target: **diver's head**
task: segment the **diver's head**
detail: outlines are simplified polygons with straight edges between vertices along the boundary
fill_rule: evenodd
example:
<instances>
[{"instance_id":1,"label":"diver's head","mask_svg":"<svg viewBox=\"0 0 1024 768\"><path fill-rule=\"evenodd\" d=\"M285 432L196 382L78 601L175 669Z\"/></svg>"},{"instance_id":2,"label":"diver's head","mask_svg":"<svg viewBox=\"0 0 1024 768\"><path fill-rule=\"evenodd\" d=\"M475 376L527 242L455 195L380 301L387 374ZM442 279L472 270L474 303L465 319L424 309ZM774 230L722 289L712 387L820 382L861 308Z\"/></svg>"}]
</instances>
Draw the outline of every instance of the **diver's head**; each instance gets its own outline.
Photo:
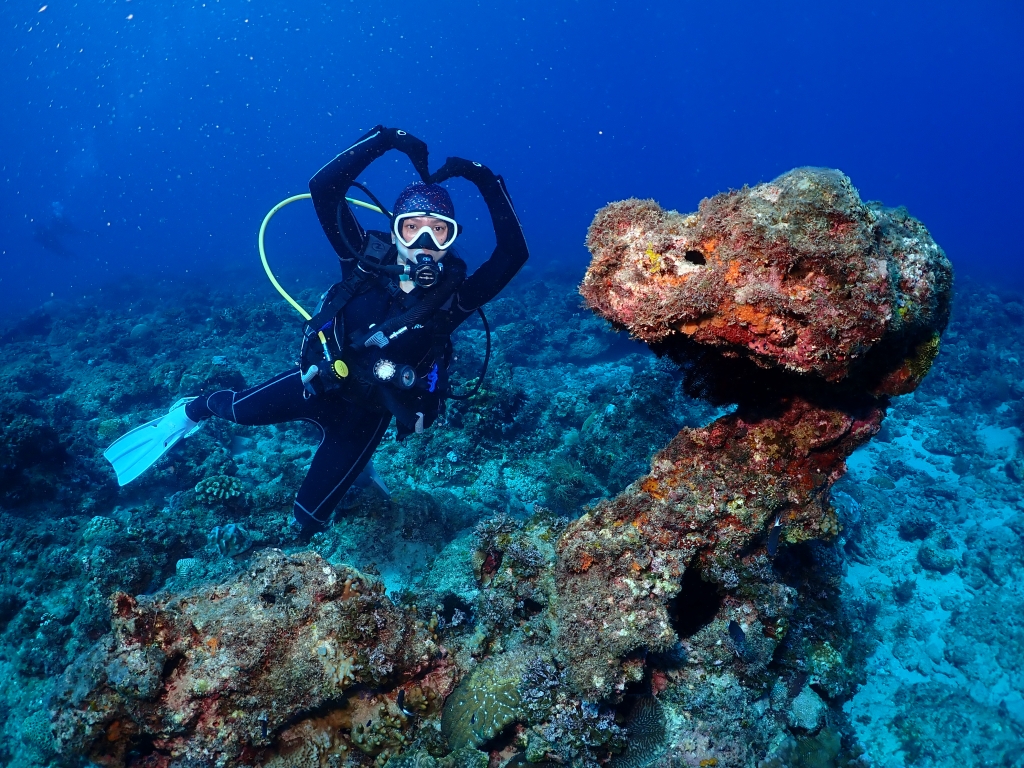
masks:
<instances>
[{"instance_id":1,"label":"diver's head","mask_svg":"<svg viewBox=\"0 0 1024 768\"><path fill-rule=\"evenodd\" d=\"M400 263L415 263L420 257L427 256L437 261L444 257L460 231L455 219L454 207L447 191L438 185L416 182L405 188L395 203L393 216L392 241L396 244Z\"/></svg>"}]
</instances>

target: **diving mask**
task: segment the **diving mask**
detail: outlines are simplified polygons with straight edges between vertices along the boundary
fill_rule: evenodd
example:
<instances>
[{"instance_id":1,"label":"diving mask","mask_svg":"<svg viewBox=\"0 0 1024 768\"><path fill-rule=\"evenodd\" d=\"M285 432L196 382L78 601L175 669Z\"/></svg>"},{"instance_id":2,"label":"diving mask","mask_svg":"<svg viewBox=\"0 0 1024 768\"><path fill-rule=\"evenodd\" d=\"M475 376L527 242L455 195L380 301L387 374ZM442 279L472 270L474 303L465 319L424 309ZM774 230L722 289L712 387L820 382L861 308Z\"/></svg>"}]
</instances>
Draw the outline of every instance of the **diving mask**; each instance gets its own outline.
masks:
<instances>
[{"instance_id":1,"label":"diving mask","mask_svg":"<svg viewBox=\"0 0 1024 768\"><path fill-rule=\"evenodd\" d=\"M457 236L459 228L455 220L450 217L427 211L412 211L395 216L393 230L397 243L410 250L421 249L444 251L451 247ZM408 222L416 218L432 220L428 222ZM419 226L410 226L413 224L422 224Z\"/></svg>"}]
</instances>

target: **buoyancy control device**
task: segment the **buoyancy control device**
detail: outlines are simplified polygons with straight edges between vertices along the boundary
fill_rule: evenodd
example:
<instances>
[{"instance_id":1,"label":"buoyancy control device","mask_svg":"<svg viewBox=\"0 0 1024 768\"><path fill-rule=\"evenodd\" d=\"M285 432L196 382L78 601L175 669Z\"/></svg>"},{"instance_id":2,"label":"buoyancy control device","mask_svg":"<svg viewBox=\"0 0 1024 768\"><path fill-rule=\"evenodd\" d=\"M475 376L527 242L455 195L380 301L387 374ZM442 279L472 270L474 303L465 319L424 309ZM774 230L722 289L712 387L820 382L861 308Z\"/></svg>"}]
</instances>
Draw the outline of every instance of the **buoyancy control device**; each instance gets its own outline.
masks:
<instances>
[{"instance_id":1,"label":"buoyancy control device","mask_svg":"<svg viewBox=\"0 0 1024 768\"><path fill-rule=\"evenodd\" d=\"M292 298L274 276L266 257L264 242L266 228L271 218L283 207L298 200L312 198L310 193L290 196L274 206L266 215L259 230L258 243L262 263L270 281L282 296L305 320L299 360L302 381L308 397L341 387L353 371L343 357L346 344L343 309L352 298L378 281L383 282L396 298L401 292L390 279L390 275L404 276L424 288L438 287L442 289L434 301L423 302L377 326L371 326L359 339L359 345L383 347L436 307L445 296L455 290L466 274L445 274L444 262L436 262L428 256L413 265L385 264L385 259L391 246L389 233L367 230L366 243L360 253L348 246L358 262L346 280L332 285L322 296L312 316ZM373 382L406 389L421 383L432 392L438 379L437 365L419 382L414 368L379 359L370 366ZM480 390L488 367L491 350L490 330L482 308L477 308L487 339L483 365L474 387L466 393L443 392L443 396L452 399L468 399ZM368 190L360 184L360 188L377 204L373 205L357 199L346 197L348 203L378 212L390 219L390 214ZM347 340L351 342L354 335L351 331ZM449 290L443 290L447 282Z\"/></svg>"}]
</instances>

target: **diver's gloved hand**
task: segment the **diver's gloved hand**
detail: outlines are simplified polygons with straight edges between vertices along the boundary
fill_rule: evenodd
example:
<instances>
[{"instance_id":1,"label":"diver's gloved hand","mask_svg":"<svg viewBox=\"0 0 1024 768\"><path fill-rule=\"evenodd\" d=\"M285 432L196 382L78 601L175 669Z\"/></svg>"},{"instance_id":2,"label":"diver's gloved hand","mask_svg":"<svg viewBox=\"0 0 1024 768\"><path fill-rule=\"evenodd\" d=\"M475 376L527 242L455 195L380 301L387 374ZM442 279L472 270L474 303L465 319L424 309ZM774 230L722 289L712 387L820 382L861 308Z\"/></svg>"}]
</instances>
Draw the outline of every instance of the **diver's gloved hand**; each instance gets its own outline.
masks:
<instances>
[{"instance_id":1,"label":"diver's gloved hand","mask_svg":"<svg viewBox=\"0 0 1024 768\"><path fill-rule=\"evenodd\" d=\"M428 178L428 183L436 184L453 177L459 177L464 178L478 186L495 180L496 176L490 169L480 163L457 157L448 157L444 165Z\"/></svg>"},{"instance_id":2,"label":"diver's gloved hand","mask_svg":"<svg viewBox=\"0 0 1024 768\"><path fill-rule=\"evenodd\" d=\"M405 131L401 129L378 126L378 129L382 131L382 139L390 143L391 147L399 150L409 157L414 167L424 182L430 177L428 163L428 148L426 143Z\"/></svg>"}]
</instances>

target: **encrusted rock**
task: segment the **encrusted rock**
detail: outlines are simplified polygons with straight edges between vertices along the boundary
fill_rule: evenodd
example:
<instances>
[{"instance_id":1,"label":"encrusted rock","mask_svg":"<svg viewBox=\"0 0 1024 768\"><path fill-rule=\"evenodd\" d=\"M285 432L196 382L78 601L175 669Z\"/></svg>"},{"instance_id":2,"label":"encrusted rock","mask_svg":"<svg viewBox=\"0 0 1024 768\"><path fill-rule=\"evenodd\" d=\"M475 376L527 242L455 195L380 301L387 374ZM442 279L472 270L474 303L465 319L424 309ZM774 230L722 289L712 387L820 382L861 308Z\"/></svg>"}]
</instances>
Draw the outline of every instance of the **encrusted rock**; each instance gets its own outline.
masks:
<instances>
[{"instance_id":1,"label":"encrusted rock","mask_svg":"<svg viewBox=\"0 0 1024 768\"><path fill-rule=\"evenodd\" d=\"M801 731L814 732L818 730L824 722L826 711L826 704L816 692L809 686L805 686L791 702L787 715L787 719L792 727Z\"/></svg>"},{"instance_id":2,"label":"encrusted rock","mask_svg":"<svg viewBox=\"0 0 1024 768\"><path fill-rule=\"evenodd\" d=\"M917 560L924 569L942 574L949 574L954 570L957 562L955 554L944 547L940 541L933 537L924 541L918 551Z\"/></svg>"},{"instance_id":3,"label":"encrusted rock","mask_svg":"<svg viewBox=\"0 0 1024 768\"><path fill-rule=\"evenodd\" d=\"M777 367L838 382L867 367L879 391L894 395L914 390L937 352L937 337L949 318L952 272L949 262L923 225L901 208L887 209L877 203L863 204L847 176L833 169L798 168L760 186L716 195L701 202L698 213L686 215L661 209L654 201L631 199L609 205L598 213L588 233L588 245L594 257L580 290L592 309L647 343L694 343L744 357L765 368Z\"/></svg>"},{"instance_id":4,"label":"encrusted rock","mask_svg":"<svg viewBox=\"0 0 1024 768\"><path fill-rule=\"evenodd\" d=\"M87 543L97 542L102 543L119 534L121 527L117 521L110 517L98 516L94 516L86 526L83 532L83 540Z\"/></svg>"},{"instance_id":5,"label":"encrusted rock","mask_svg":"<svg viewBox=\"0 0 1024 768\"><path fill-rule=\"evenodd\" d=\"M780 546L838 536L841 524L830 502L830 489L845 471L845 458L879 431L891 395L912 391L928 371L949 316L952 274L950 264L923 226L903 210L862 203L850 180L837 171L802 167L766 184L705 199L695 215L665 212L653 201L630 200L611 204L596 215L587 240L594 257L579 291L593 310L680 364L688 391L718 404L736 404L735 411L700 429L685 428L653 459L650 473L571 524L558 543L557 592L558 641L575 689L595 699L623 690L637 675L637 652L670 650L679 639L667 606L680 590L686 569L695 569L731 596L719 607L716 626L727 627L736 658L716 657L724 642L701 636L713 646L701 653L714 665L738 665L743 674L757 674L785 633L791 595L772 575L771 562ZM748 645L742 626L758 628Z\"/></svg>"},{"instance_id":6,"label":"encrusted rock","mask_svg":"<svg viewBox=\"0 0 1024 768\"><path fill-rule=\"evenodd\" d=\"M272 742L282 749L300 749L306 717L319 717L352 686L362 683L382 691L379 704L393 709L400 685L415 680L438 701L451 690L452 676L431 637L385 597L380 583L348 567L334 568L312 551L292 556L273 550L259 554L250 571L231 583L182 594L132 597L121 592L113 596L113 632L64 673L51 703L56 719L53 730L60 753L88 756L98 762L119 764L129 749L143 741L182 760L181 764L230 765L273 756ZM275 735L285 727L299 730L276 743ZM342 717L351 726L354 709Z\"/></svg>"}]
</instances>

